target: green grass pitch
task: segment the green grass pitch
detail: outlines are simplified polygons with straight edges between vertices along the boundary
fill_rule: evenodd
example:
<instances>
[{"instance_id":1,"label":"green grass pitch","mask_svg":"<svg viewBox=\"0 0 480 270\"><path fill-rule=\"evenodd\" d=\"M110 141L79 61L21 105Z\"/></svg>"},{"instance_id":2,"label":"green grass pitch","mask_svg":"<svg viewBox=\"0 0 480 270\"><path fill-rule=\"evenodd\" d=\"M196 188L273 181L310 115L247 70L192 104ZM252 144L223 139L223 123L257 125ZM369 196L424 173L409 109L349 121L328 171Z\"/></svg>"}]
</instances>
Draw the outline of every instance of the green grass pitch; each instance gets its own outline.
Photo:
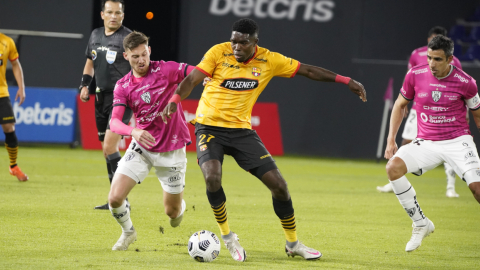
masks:
<instances>
[{"instance_id":1,"label":"green grass pitch","mask_svg":"<svg viewBox=\"0 0 480 270\"><path fill-rule=\"evenodd\" d=\"M441 166L421 177L407 176L416 189L419 202L424 212L435 223L435 233L425 239L417 251L405 253L405 246L411 235L411 222L394 195L377 193L375 186L386 184L385 162L339 160L299 157L276 157L277 163L288 183L296 214L298 236L302 242L321 251L324 256L318 261L306 261L299 257L289 258L285 255L283 230L273 210L270 192L255 178L238 167L232 158L226 157L223 169L223 184L227 197L227 210L231 229L238 234L248 256L245 263L234 262L223 244L218 258L210 264L195 262L187 253L187 240L193 232L204 229L220 234L205 194L205 184L194 154L189 152L185 194L188 208L180 228L171 228L163 211L161 187L152 171L143 184L135 187L129 197L132 207L131 217L138 234L138 240L125 252L113 252L111 248L120 235L121 229L108 211L93 209L94 205L106 203L109 188L104 160L100 151L87 151L59 146L30 146L19 148L19 164L30 177L29 182L21 183L7 173L8 160L6 151L0 153L0 228L0 269L286 269L480 269L480 209L464 182L457 178L456 188L460 198L446 198L445 193L445 176Z\"/></svg>"}]
</instances>

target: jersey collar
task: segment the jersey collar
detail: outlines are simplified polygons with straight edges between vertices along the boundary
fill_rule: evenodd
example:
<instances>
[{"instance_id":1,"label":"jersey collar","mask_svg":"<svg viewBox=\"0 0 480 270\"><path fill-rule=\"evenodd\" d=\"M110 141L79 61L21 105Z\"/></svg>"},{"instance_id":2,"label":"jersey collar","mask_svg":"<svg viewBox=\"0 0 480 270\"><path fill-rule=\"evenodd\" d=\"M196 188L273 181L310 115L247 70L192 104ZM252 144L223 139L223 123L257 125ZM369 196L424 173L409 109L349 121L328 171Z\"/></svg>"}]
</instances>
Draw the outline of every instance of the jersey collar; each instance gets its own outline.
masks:
<instances>
[{"instance_id":1,"label":"jersey collar","mask_svg":"<svg viewBox=\"0 0 480 270\"><path fill-rule=\"evenodd\" d=\"M251 60L253 60L257 54L258 45L256 45L255 50L255 52L253 56L248 60L243 63L246 64L247 64L251 62Z\"/></svg>"}]
</instances>

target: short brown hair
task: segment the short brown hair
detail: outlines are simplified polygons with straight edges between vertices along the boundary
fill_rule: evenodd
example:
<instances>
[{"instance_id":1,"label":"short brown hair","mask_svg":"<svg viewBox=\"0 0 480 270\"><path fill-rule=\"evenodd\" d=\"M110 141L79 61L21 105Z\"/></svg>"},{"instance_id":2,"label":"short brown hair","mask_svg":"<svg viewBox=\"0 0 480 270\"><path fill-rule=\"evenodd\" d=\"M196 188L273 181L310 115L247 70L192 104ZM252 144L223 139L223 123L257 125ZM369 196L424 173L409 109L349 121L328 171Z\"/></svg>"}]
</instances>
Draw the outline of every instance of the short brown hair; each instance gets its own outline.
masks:
<instances>
[{"instance_id":1,"label":"short brown hair","mask_svg":"<svg viewBox=\"0 0 480 270\"><path fill-rule=\"evenodd\" d=\"M134 31L133 32L129 34L124 38L123 45L123 46L126 52L128 48L130 50L131 50L137 47L142 44L146 44L148 47L148 42L149 38L144 34L140 32Z\"/></svg>"}]
</instances>

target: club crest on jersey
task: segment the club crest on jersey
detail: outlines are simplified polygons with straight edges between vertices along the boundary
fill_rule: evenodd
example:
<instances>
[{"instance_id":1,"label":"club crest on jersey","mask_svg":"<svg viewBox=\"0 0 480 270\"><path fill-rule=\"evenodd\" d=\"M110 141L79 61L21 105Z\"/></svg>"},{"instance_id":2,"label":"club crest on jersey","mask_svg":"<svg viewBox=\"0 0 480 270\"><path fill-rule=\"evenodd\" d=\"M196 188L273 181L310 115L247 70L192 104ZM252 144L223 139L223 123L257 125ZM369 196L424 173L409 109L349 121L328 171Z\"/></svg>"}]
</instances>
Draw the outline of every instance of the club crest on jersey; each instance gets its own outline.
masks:
<instances>
[{"instance_id":1,"label":"club crest on jersey","mask_svg":"<svg viewBox=\"0 0 480 270\"><path fill-rule=\"evenodd\" d=\"M438 91L432 91L432 99L436 102L441 98L442 92Z\"/></svg>"},{"instance_id":2,"label":"club crest on jersey","mask_svg":"<svg viewBox=\"0 0 480 270\"><path fill-rule=\"evenodd\" d=\"M142 94L141 97L144 102L149 103L150 103L151 99L150 93L148 92L146 92Z\"/></svg>"},{"instance_id":3,"label":"club crest on jersey","mask_svg":"<svg viewBox=\"0 0 480 270\"><path fill-rule=\"evenodd\" d=\"M117 52L115 51L111 51L113 50L108 49L106 55L106 59L109 64L113 64L115 61Z\"/></svg>"},{"instance_id":4,"label":"club crest on jersey","mask_svg":"<svg viewBox=\"0 0 480 270\"><path fill-rule=\"evenodd\" d=\"M255 77L256 75L256 77L261 75L261 69L256 67L253 67L252 69L252 73Z\"/></svg>"},{"instance_id":5,"label":"club crest on jersey","mask_svg":"<svg viewBox=\"0 0 480 270\"><path fill-rule=\"evenodd\" d=\"M92 60L95 60L97 57L97 52L94 50L92 50L91 53Z\"/></svg>"}]
</instances>

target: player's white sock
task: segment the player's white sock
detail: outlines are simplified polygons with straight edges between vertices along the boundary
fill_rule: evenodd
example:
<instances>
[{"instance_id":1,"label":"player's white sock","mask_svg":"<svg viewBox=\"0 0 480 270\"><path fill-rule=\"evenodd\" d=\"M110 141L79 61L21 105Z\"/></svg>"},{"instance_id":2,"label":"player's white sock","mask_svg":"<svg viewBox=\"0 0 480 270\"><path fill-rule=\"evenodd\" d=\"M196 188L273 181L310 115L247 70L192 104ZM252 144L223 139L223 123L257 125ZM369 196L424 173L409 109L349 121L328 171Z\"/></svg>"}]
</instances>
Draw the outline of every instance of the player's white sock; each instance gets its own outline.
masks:
<instances>
[{"instance_id":1,"label":"player's white sock","mask_svg":"<svg viewBox=\"0 0 480 270\"><path fill-rule=\"evenodd\" d=\"M447 189L455 189L455 186L456 174L452 166L451 167L448 163L444 163L445 171L447 178Z\"/></svg>"},{"instance_id":2,"label":"player's white sock","mask_svg":"<svg viewBox=\"0 0 480 270\"><path fill-rule=\"evenodd\" d=\"M405 176L402 177L394 181L390 181L392 184L393 190L399 200L400 203L403 207L414 223L416 227L424 226L427 225L426 217L424 215L417 201L416 197L416 193L413 187Z\"/></svg>"},{"instance_id":3,"label":"player's white sock","mask_svg":"<svg viewBox=\"0 0 480 270\"><path fill-rule=\"evenodd\" d=\"M122 227L122 231L125 232L130 232L134 230L132 222L130 218L130 211L128 205L128 203L125 199L123 203L120 207L116 208L112 208L110 205L110 210L112 214L112 215L120 225Z\"/></svg>"}]
</instances>

